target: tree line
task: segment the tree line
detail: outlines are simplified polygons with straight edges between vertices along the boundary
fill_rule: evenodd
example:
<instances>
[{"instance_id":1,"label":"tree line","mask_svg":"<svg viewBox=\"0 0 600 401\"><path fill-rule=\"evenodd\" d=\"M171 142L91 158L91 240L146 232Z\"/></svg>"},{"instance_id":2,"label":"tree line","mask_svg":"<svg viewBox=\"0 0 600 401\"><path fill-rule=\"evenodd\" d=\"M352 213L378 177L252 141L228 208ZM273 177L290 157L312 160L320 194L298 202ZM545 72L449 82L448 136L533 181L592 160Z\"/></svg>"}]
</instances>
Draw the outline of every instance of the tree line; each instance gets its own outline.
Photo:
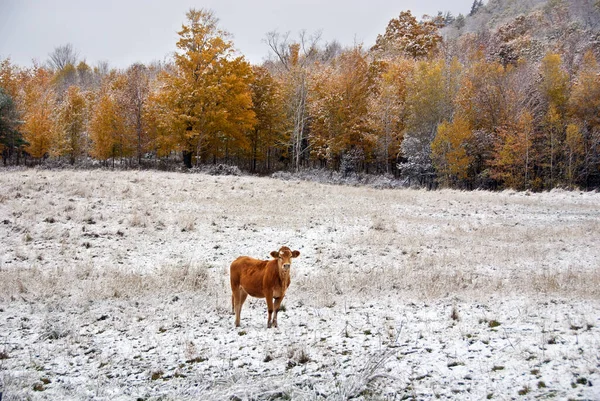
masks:
<instances>
[{"instance_id":1,"label":"tree line","mask_svg":"<svg viewBox=\"0 0 600 401\"><path fill-rule=\"evenodd\" d=\"M171 62L133 65L124 70L109 69L106 63L93 67L80 60L70 45L57 48L46 65L21 68L7 59L0 61L0 149L4 165L42 162L49 158L76 163L92 158L108 166L140 166L179 162L188 167L216 163L232 164L253 173L319 168L349 173L390 174L417 185L462 188L507 188L540 190L558 187L598 188L600 184L600 69L593 48L566 62L564 51L546 51L538 57L515 57L515 47L492 54L489 35L468 34L454 40L444 40L441 32L449 16L426 17L420 22L408 11L392 19L370 50L358 45L345 49L336 42L322 44L319 35L268 33L265 39L272 57L262 65L252 65L236 53L233 43L211 11L191 9L178 35L177 50Z\"/></svg>"}]
</instances>

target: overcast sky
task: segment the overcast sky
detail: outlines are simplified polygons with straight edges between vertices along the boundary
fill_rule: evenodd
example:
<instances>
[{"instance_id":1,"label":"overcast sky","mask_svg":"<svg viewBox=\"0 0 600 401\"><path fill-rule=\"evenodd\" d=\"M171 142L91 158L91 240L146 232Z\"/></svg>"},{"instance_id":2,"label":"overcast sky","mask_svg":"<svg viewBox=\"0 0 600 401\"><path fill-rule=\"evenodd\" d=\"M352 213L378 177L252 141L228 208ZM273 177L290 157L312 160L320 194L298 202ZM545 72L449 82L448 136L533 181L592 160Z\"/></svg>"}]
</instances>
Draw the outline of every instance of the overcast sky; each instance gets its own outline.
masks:
<instances>
[{"instance_id":1,"label":"overcast sky","mask_svg":"<svg viewBox=\"0 0 600 401\"><path fill-rule=\"evenodd\" d=\"M208 8L213 10L220 21L220 28L232 34L235 47L252 63L259 64L267 57L269 50L264 41L266 33L274 30L284 33L289 31L295 37L302 28L309 33L321 30L323 43L336 40L346 47L356 42L371 47L378 33L383 33L389 20L398 16L400 11L409 10L419 19L425 14L434 15L439 11L450 11L454 15L469 13L473 0L241 0L12 0L0 0L0 59L10 57L14 64L31 67L33 59L43 63L57 46L71 43L81 58L93 65L100 61L107 61L111 67L124 68L136 62L148 63L157 60L163 60L176 50L177 33L185 19L185 13L191 8Z\"/></svg>"}]
</instances>

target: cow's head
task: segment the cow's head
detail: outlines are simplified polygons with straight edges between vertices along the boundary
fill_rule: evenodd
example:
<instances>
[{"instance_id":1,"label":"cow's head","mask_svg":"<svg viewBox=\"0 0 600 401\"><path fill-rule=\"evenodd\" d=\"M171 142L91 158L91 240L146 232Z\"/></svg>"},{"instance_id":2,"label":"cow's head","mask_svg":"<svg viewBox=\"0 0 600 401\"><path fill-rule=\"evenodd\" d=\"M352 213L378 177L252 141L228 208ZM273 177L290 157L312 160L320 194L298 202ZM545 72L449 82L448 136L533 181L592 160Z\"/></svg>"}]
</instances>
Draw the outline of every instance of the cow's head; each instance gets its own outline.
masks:
<instances>
[{"instance_id":1,"label":"cow's head","mask_svg":"<svg viewBox=\"0 0 600 401\"><path fill-rule=\"evenodd\" d=\"M289 270L291 266L292 258L297 258L300 254L298 250L292 251L289 247L282 246L279 251L274 251L269 254L274 258L278 260L278 265L285 270Z\"/></svg>"}]
</instances>

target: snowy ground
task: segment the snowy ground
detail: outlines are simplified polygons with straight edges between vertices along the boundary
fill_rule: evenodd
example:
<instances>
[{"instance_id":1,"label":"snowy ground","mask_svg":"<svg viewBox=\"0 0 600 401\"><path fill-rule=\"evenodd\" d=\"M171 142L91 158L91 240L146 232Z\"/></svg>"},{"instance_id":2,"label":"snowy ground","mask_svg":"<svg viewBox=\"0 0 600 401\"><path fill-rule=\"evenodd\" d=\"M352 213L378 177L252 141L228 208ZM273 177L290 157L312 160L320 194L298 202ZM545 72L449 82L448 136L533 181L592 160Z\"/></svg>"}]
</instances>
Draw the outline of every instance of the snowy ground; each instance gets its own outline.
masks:
<instances>
[{"instance_id":1,"label":"snowy ground","mask_svg":"<svg viewBox=\"0 0 600 401\"><path fill-rule=\"evenodd\" d=\"M151 172L0 170L0 389L2 401L17 399L390 399L600 399L600 194L557 191L542 194L403 190L383 190L261 178ZM267 329L265 300L249 299L242 312L242 328L234 328L227 269L233 258L244 254L264 259L283 244L300 250L277 329Z\"/></svg>"}]
</instances>

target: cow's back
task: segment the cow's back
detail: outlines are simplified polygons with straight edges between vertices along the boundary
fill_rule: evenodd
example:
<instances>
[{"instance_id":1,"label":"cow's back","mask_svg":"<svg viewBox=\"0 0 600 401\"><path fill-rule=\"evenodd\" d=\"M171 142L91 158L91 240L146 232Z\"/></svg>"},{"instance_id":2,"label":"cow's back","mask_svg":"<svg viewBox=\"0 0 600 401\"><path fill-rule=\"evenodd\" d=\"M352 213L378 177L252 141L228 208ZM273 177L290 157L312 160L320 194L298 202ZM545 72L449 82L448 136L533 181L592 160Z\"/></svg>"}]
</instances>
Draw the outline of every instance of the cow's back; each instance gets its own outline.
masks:
<instances>
[{"instance_id":1,"label":"cow's back","mask_svg":"<svg viewBox=\"0 0 600 401\"><path fill-rule=\"evenodd\" d=\"M232 289L240 286L251 296L260 298L264 297L263 288L263 281L268 261L264 261L245 256L241 256L233 261L230 267L230 276Z\"/></svg>"}]
</instances>

